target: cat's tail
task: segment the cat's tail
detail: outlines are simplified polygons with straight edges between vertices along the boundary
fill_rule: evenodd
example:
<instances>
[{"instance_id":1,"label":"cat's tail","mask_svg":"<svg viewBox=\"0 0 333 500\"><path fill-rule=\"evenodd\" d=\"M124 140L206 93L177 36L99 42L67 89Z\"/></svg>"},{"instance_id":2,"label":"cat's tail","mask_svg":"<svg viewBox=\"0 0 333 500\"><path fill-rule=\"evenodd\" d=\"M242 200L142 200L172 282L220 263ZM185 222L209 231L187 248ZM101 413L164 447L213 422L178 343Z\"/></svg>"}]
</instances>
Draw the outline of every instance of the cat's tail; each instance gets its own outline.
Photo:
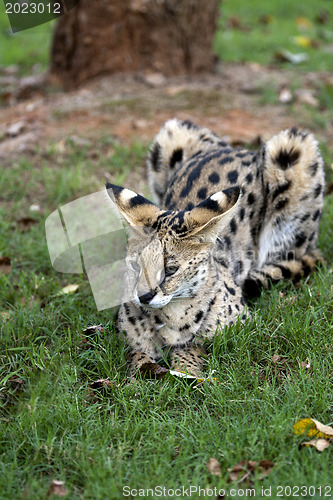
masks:
<instances>
[{"instance_id":1,"label":"cat's tail","mask_svg":"<svg viewBox=\"0 0 333 500\"><path fill-rule=\"evenodd\" d=\"M155 203L160 206L170 178L172 174L179 164L198 154L220 147L225 147L229 145L208 129L200 127L187 120L183 121L176 119L171 119L165 123L157 135L150 149L147 160L149 186Z\"/></svg>"}]
</instances>

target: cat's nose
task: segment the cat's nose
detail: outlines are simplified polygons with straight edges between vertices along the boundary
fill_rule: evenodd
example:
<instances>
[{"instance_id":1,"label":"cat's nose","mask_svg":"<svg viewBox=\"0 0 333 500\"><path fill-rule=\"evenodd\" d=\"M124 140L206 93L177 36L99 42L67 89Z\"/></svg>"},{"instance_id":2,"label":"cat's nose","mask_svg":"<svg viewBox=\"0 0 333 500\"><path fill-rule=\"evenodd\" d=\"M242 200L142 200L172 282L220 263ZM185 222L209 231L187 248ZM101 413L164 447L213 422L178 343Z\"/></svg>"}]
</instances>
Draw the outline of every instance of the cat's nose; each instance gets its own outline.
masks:
<instances>
[{"instance_id":1,"label":"cat's nose","mask_svg":"<svg viewBox=\"0 0 333 500\"><path fill-rule=\"evenodd\" d=\"M150 291L142 295L139 294L139 301L143 304L147 304L153 299L156 294L156 292Z\"/></svg>"}]
</instances>

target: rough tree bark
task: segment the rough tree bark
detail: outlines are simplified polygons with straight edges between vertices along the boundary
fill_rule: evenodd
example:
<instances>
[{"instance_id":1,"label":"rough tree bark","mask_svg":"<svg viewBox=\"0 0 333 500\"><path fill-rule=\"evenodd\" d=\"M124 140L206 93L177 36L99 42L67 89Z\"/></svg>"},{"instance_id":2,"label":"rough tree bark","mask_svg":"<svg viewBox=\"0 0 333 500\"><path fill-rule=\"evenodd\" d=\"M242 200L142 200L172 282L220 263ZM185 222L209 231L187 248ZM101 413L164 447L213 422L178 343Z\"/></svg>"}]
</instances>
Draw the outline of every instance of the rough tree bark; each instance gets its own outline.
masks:
<instances>
[{"instance_id":1,"label":"rough tree bark","mask_svg":"<svg viewBox=\"0 0 333 500\"><path fill-rule=\"evenodd\" d=\"M166 75L193 74L212 70L214 66L214 56L212 50L212 42L218 16L219 0L80 0L76 7L59 19L55 31L51 53L51 74L56 75L67 88L74 87L87 79L104 73L127 72L160 72Z\"/></svg>"}]
</instances>

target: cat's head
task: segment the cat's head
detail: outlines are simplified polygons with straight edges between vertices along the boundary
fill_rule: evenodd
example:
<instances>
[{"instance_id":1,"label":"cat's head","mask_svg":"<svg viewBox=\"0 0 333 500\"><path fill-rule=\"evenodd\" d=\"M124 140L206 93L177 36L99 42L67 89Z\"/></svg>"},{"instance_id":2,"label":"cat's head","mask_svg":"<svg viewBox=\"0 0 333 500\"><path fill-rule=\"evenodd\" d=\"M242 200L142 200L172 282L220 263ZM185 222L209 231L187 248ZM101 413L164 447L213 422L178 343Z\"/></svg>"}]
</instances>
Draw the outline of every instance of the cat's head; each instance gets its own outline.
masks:
<instances>
[{"instance_id":1,"label":"cat's head","mask_svg":"<svg viewBox=\"0 0 333 500\"><path fill-rule=\"evenodd\" d=\"M240 195L240 189L235 187L220 191L212 195L189 211L170 211L162 210L142 196L130 190L107 183L106 188L108 194L114 203L129 230L128 250L126 259L128 271L128 279L132 282L133 292L133 300L140 306L152 308L162 308L171 301L181 300L186 297L192 297L196 295L207 279L209 264L212 257L212 247L215 243L217 236L221 234L230 221Z\"/></svg>"}]
</instances>

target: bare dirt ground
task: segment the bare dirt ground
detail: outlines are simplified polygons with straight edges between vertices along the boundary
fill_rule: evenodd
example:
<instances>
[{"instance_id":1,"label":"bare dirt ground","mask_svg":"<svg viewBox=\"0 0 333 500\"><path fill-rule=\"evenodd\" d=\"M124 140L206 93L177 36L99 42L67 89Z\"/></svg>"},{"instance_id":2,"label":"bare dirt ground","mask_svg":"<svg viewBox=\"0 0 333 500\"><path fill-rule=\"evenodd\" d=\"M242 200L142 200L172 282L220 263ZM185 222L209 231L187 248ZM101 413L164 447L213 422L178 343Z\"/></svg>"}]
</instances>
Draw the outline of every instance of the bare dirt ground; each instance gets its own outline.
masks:
<instances>
[{"instance_id":1,"label":"bare dirt ground","mask_svg":"<svg viewBox=\"0 0 333 500\"><path fill-rule=\"evenodd\" d=\"M256 143L259 139L265 139L282 129L293 125L311 127L307 114L303 114L304 107L319 107L315 95L319 84L333 84L333 76L325 73L300 73L252 64L222 64L216 74L202 75L195 78L166 78L159 74L105 76L90 82L74 91L65 93L41 76L24 80L11 76L8 89L2 85L2 100L3 106L0 110L0 160L3 165L9 165L18 154L33 154L37 147L42 148L53 141L57 142L73 135L80 140L93 140L110 135L126 144L139 140L149 143L164 121L173 117L188 119L210 128L221 136L228 137L233 144ZM319 139L325 140L328 146L333 145L332 122L325 129L321 130ZM299 88L295 95L289 90L297 78ZM0 75L0 84L8 82L8 75ZM287 92L286 104L283 95L284 88ZM270 92L271 98L267 98L267 88Z\"/></svg>"}]
</instances>

